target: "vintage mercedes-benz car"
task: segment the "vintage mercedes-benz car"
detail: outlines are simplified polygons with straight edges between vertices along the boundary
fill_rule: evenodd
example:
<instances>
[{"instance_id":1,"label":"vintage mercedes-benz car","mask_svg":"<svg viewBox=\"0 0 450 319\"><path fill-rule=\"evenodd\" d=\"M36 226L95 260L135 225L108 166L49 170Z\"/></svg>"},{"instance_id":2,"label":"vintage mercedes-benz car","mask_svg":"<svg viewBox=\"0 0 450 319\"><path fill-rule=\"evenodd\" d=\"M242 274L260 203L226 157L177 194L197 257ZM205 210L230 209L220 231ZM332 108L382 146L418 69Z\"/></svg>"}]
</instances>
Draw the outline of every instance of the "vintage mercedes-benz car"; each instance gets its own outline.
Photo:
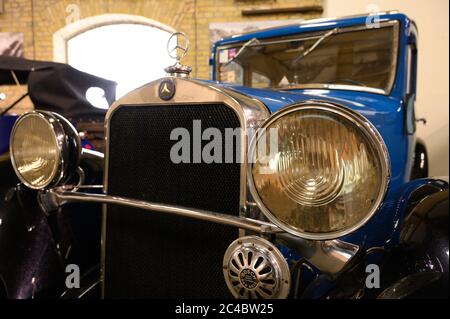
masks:
<instances>
[{"instance_id":1,"label":"vintage mercedes-benz car","mask_svg":"<svg viewBox=\"0 0 450 319\"><path fill-rule=\"evenodd\" d=\"M136 89L114 103L105 117L106 154L83 153L76 130L59 114L41 111L25 114L16 122L11 136L10 153L14 169L22 184L9 191L0 209L0 291L12 298L48 296L122 298L364 298L448 297L448 178L427 178L426 153L415 137L414 97L416 88L417 30L415 24L402 13L382 13L375 18L364 16L330 20L320 20L230 37L214 44L212 57L213 81L190 79L191 68L180 63L189 46L184 34L174 34L167 49L178 61L167 70L168 76ZM92 228L90 224L76 222L82 217L86 222L101 205L103 210L101 228L101 256L98 268L89 268L95 255L91 247L87 254L87 237L72 235L68 228ZM83 275L79 288L65 289L66 267L76 263ZM103 175L102 186L85 182L91 174ZM10 239L12 227L23 233L24 242ZM68 209L72 219L62 219Z\"/></svg>"}]
</instances>

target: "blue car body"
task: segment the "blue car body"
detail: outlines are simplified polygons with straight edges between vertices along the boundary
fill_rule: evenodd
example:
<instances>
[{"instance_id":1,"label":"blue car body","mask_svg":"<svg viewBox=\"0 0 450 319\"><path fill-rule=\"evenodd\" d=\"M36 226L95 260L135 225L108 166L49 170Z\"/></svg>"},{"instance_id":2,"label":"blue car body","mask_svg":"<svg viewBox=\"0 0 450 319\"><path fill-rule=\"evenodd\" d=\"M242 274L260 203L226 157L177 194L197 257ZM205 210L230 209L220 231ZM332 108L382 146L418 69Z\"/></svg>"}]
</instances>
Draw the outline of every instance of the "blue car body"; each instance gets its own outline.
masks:
<instances>
[{"instance_id":1,"label":"blue car body","mask_svg":"<svg viewBox=\"0 0 450 319\"><path fill-rule=\"evenodd\" d=\"M389 151L391 166L391 175L390 186L384 204L376 215L361 229L343 239L350 242L369 248L378 246L389 247L395 246L399 241L398 236L403 218L402 203L409 197L413 190L431 181L423 180L418 182L410 183L416 140L414 134L408 133L408 109L407 105L408 65L407 49L408 45L417 40L417 30L413 21L403 14L397 13L385 13L376 17L378 22L399 21L399 41L397 65L395 80L391 90L386 94L375 93L353 90L315 88L282 90L268 89L260 89L224 83L219 83L230 89L240 92L263 102L272 113L292 104L310 100L319 100L339 104L358 112L366 117L378 130L382 136ZM213 47L211 63L213 80L217 78L215 62L218 48L229 45L244 43L254 38L260 40L300 34L308 32L326 31L336 28L344 28L365 25L370 16L360 16L332 20L322 19L310 21L300 24L280 27L233 36L216 42ZM414 103L414 92L412 100Z\"/></svg>"},{"instance_id":2,"label":"blue car body","mask_svg":"<svg viewBox=\"0 0 450 319\"><path fill-rule=\"evenodd\" d=\"M7 115L0 117L0 155L3 154L8 151L9 147L9 140L11 131L14 124L18 117L19 116L11 115Z\"/></svg>"}]
</instances>

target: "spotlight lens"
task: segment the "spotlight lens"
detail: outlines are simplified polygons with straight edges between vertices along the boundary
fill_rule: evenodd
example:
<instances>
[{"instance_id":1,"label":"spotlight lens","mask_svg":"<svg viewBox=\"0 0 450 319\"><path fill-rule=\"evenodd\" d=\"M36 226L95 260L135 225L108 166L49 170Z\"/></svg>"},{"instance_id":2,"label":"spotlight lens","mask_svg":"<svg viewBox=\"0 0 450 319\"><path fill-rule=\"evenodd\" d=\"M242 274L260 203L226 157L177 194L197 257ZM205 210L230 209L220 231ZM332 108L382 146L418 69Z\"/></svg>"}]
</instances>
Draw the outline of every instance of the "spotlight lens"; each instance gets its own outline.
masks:
<instances>
[{"instance_id":1,"label":"spotlight lens","mask_svg":"<svg viewBox=\"0 0 450 319\"><path fill-rule=\"evenodd\" d=\"M52 119L47 119L38 113L31 113L23 117L16 124L13 134L11 144L11 154L16 172L24 183L28 186L36 189L43 188L50 184L57 172L60 159L60 150L58 146L58 142L53 127Z\"/></svg>"}]
</instances>

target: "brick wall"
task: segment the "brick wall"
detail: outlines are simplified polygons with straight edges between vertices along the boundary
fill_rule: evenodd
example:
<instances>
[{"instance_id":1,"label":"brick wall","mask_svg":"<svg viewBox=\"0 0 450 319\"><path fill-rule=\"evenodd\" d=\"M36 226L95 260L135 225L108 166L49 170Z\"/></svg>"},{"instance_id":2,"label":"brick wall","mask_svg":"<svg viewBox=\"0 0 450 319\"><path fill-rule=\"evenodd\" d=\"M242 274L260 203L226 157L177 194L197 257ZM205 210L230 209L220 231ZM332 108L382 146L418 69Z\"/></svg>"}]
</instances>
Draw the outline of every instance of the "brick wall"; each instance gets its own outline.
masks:
<instances>
[{"instance_id":1,"label":"brick wall","mask_svg":"<svg viewBox=\"0 0 450 319\"><path fill-rule=\"evenodd\" d=\"M201 78L209 78L208 60L210 56L209 23L216 22L232 22L262 20L291 19L305 19L316 18L319 14L281 14L250 17L243 17L241 13L243 9L292 7L318 5L322 5L322 0L170 0L3 0L4 12L0 14L0 32L23 32L25 40L25 57L40 60L53 60L53 34L66 25L66 19L69 14L66 10L70 4L76 4L79 8L80 19L107 13L123 13L143 16L160 22L187 34L191 41L191 51L183 62L192 66L194 70L193 76ZM4 87L0 88L11 98L20 95L26 88ZM31 108L30 100L24 100L15 111L21 113ZM0 104L0 108L6 105Z\"/></svg>"}]
</instances>

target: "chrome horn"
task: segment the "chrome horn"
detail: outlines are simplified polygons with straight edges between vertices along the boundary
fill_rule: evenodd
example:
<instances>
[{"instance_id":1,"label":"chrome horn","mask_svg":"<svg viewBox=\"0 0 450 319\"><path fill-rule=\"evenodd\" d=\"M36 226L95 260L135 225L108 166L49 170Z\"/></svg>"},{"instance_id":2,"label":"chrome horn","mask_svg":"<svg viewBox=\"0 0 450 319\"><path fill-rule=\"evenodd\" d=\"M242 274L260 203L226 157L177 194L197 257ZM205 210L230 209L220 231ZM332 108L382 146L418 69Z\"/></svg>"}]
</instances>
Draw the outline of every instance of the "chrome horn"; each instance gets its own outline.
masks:
<instances>
[{"instance_id":1,"label":"chrome horn","mask_svg":"<svg viewBox=\"0 0 450 319\"><path fill-rule=\"evenodd\" d=\"M270 242L262 238L255 236L249 236L240 238L233 242L228 248L225 253L223 263L223 272L227 286L235 298L242 299L282 299L288 296L290 289L290 273L288 265L280 251Z\"/></svg>"}]
</instances>

